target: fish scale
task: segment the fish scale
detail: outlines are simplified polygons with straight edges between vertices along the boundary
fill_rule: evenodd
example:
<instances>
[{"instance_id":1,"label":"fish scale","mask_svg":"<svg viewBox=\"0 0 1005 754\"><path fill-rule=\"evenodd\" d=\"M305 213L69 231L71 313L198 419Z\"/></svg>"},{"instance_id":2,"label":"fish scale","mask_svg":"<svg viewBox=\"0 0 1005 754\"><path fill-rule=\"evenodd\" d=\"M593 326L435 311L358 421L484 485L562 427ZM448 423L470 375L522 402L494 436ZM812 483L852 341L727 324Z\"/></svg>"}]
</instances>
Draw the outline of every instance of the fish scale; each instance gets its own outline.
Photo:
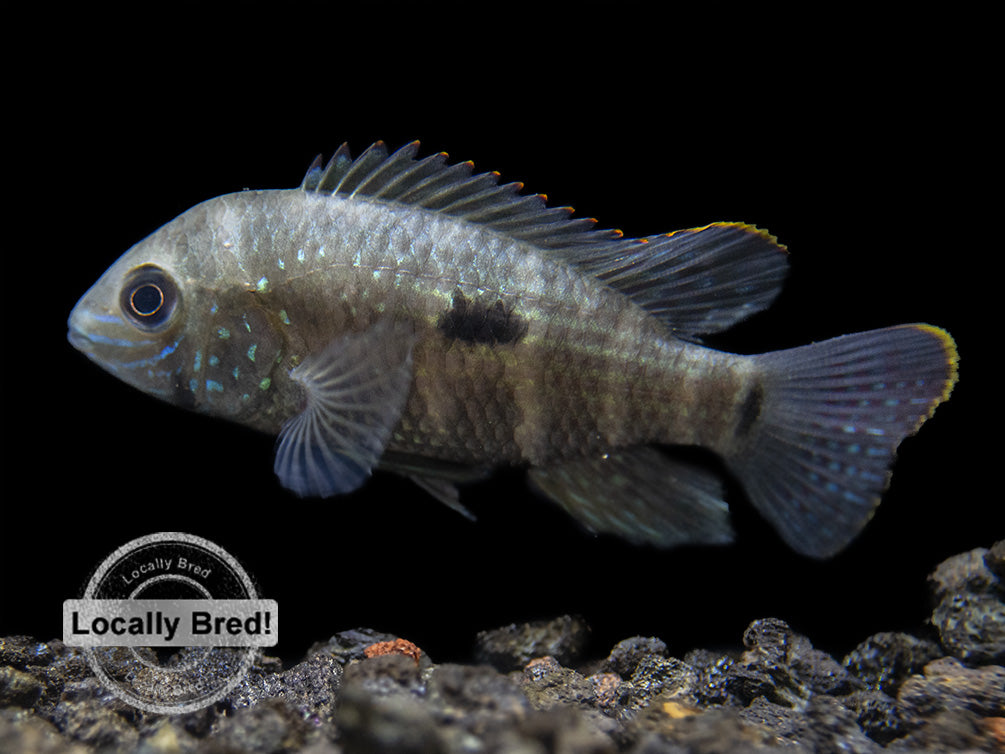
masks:
<instances>
[{"instance_id":1,"label":"fish scale","mask_svg":"<svg viewBox=\"0 0 1005 754\"><path fill-rule=\"evenodd\" d=\"M717 473L673 452L674 446L699 445L718 453L763 515L791 547L810 557L828 557L841 549L864 527L882 497L899 442L918 429L956 384L958 355L949 333L927 324L896 326L769 354L735 355L706 348L700 341L771 305L787 273L786 251L773 236L748 224L725 222L631 240L522 191L522 183L499 184L496 173L473 174L472 163L448 163L445 153L420 158L414 142L392 153L378 142L354 160L344 144L326 165L317 159L297 189L240 192L210 199L178 217L129 250L102 275L71 312L68 334L73 345L118 378L161 399L279 435L274 469L283 485L302 497L329 497L357 489L378 466L407 476L448 505L462 511L457 486L500 466L525 466L533 486L591 529L646 544L725 543L734 538Z\"/></svg>"}]
</instances>

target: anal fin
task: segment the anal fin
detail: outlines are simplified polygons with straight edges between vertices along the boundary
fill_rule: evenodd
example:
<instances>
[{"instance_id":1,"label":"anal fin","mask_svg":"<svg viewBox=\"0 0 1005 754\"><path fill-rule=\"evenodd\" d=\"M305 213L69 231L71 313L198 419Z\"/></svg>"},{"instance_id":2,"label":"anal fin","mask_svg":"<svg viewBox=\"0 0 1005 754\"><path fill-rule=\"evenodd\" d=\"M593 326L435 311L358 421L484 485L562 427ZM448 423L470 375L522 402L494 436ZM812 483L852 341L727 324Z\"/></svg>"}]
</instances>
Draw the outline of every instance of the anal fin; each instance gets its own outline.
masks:
<instances>
[{"instance_id":1,"label":"anal fin","mask_svg":"<svg viewBox=\"0 0 1005 754\"><path fill-rule=\"evenodd\" d=\"M653 447L639 447L595 457L573 460L554 467L530 469L529 476L534 486L592 531L614 534L634 543L668 547L690 544L725 544L734 540L728 508L723 498L723 484L716 474L693 463L668 456Z\"/></svg>"}]
</instances>

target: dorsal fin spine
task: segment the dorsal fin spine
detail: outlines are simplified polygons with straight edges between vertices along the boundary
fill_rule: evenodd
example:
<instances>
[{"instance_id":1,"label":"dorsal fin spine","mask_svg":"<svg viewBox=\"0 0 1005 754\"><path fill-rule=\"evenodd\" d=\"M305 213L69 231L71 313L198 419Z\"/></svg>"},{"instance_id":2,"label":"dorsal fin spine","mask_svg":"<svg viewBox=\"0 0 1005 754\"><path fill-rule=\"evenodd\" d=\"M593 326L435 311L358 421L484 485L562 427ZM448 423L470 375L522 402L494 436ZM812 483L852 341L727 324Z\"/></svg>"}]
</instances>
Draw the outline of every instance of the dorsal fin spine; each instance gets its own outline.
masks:
<instances>
[{"instance_id":1,"label":"dorsal fin spine","mask_svg":"<svg viewBox=\"0 0 1005 754\"><path fill-rule=\"evenodd\" d=\"M523 182L499 183L499 172L474 173L472 161L448 164L445 152L416 160L419 144L414 141L389 154L385 144L378 140L353 161L347 145L342 144L322 172L316 159L301 184L304 191L343 195L415 206L482 226L517 241L533 245L555 259L573 265L625 295L683 337L720 331L769 305L779 291L785 272L784 249L771 234L741 223L721 223L638 239L626 239L619 230L597 230L595 218L572 218L571 207L549 207L544 193L522 195Z\"/></svg>"}]
</instances>

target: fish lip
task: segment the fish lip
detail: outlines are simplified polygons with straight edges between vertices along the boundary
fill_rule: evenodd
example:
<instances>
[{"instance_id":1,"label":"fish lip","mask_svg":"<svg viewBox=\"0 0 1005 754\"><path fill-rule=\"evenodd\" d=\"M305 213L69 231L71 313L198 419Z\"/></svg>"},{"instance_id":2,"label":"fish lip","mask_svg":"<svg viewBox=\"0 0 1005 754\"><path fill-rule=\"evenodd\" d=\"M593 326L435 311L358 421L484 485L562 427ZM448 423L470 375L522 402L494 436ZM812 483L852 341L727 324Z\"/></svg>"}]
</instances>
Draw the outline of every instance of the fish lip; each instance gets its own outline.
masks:
<instances>
[{"instance_id":1,"label":"fish lip","mask_svg":"<svg viewBox=\"0 0 1005 754\"><path fill-rule=\"evenodd\" d=\"M90 353L93 346L93 341L82 326L81 320L85 319L85 315L82 314L79 306L74 308L71 312L67 322L68 329L67 338L71 345L78 350L85 353Z\"/></svg>"},{"instance_id":2,"label":"fish lip","mask_svg":"<svg viewBox=\"0 0 1005 754\"><path fill-rule=\"evenodd\" d=\"M69 327L67 334L67 338L70 344L78 350L84 350L84 346L89 343L89 342L84 334Z\"/></svg>"}]
</instances>

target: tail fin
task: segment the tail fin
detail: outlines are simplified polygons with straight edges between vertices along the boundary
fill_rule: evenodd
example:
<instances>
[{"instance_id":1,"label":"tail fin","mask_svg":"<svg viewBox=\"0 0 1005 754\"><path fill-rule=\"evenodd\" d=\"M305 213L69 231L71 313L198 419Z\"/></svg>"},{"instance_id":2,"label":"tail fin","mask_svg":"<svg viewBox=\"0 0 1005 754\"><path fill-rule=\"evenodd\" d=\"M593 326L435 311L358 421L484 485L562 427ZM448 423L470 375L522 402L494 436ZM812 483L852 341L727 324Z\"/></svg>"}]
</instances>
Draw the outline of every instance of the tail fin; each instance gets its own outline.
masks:
<instances>
[{"instance_id":1,"label":"tail fin","mask_svg":"<svg viewBox=\"0 0 1005 754\"><path fill-rule=\"evenodd\" d=\"M728 460L757 509L770 521L790 546L800 553L819 558L831 556L847 545L868 522L888 483L896 450L903 438L912 435L950 393L956 380L958 356L950 334L930 325L915 324L866 332L754 357L764 377L761 411L743 444Z\"/></svg>"}]
</instances>

